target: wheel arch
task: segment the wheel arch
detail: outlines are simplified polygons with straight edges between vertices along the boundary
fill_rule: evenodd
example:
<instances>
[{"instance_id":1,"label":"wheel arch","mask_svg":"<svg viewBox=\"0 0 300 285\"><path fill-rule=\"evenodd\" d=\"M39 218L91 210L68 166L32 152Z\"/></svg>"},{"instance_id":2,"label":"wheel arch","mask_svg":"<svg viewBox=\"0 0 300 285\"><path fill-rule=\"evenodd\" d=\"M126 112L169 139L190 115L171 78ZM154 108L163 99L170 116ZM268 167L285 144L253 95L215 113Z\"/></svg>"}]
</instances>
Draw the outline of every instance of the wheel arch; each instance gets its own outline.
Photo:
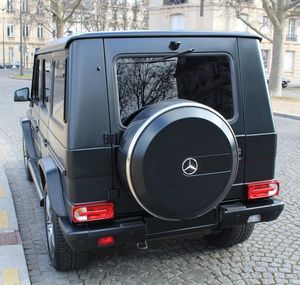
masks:
<instances>
[{"instance_id":1,"label":"wheel arch","mask_svg":"<svg viewBox=\"0 0 300 285\"><path fill-rule=\"evenodd\" d=\"M44 188L46 184L49 197L52 207L56 214L60 217L66 217L67 215L63 195L63 190L60 176L59 171L55 163L51 157L47 156L39 160L38 164L40 172L40 175Z\"/></svg>"},{"instance_id":2,"label":"wheel arch","mask_svg":"<svg viewBox=\"0 0 300 285\"><path fill-rule=\"evenodd\" d=\"M31 124L29 119L25 117L21 119L21 123L22 131L25 143L26 150L29 157L29 159L36 159L37 157L31 132Z\"/></svg>"}]
</instances>

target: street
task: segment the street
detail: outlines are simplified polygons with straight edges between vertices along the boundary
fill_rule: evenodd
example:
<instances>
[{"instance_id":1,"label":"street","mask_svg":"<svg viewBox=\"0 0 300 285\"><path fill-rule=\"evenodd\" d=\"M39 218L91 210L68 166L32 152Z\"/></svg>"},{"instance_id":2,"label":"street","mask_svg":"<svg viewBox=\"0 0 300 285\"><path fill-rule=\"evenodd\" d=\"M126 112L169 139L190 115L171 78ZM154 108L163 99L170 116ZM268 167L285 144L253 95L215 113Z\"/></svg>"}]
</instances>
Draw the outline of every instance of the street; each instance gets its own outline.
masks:
<instances>
[{"instance_id":1,"label":"street","mask_svg":"<svg viewBox=\"0 0 300 285\"><path fill-rule=\"evenodd\" d=\"M257 225L255 230L249 241L237 246L227 249L218 249L209 246L201 239L184 239L149 243L149 250L139 250L135 248L119 247L108 248L100 251L91 253L91 260L85 269L66 273L56 272L49 264L44 225L44 211L39 206L38 198L31 184L26 180L23 164L21 138L20 117L25 114L29 103L13 103L13 90L23 87L30 86L30 81L12 79L8 78L9 71L0 70L0 162L4 167L10 183L16 209L19 228L23 244L30 277L32 284L186 284L300 284L300 146L300 121L283 118L275 117L275 122L278 133L278 144L276 170L276 177L281 183L281 196L285 202L285 210L277 221Z\"/></svg>"}]
</instances>

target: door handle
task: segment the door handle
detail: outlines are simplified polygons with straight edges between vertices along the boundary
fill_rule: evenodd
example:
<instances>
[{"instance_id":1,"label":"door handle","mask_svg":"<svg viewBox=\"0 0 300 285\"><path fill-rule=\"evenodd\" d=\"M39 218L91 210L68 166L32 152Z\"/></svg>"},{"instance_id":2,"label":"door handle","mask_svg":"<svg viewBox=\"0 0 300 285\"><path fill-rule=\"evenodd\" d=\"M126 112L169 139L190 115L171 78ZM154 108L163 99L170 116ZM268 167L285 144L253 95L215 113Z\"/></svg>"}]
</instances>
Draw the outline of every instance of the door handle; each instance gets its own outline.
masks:
<instances>
[{"instance_id":1,"label":"door handle","mask_svg":"<svg viewBox=\"0 0 300 285\"><path fill-rule=\"evenodd\" d=\"M43 143L46 148L49 144L49 141L46 139L45 140L44 138Z\"/></svg>"},{"instance_id":2,"label":"door handle","mask_svg":"<svg viewBox=\"0 0 300 285\"><path fill-rule=\"evenodd\" d=\"M37 133L39 130L38 124L36 120L32 120L31 125L32 123L32 127Z\"/></svg>"}]
</instances>

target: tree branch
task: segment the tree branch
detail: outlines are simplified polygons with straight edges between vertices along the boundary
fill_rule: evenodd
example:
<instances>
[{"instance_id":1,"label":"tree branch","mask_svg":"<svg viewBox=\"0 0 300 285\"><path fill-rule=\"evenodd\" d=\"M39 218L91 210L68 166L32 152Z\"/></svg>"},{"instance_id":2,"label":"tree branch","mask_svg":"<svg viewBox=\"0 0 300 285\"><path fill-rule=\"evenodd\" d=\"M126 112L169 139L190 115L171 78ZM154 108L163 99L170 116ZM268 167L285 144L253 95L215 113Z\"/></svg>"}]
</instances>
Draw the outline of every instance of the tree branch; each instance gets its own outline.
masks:
<instances>
[{"instance_id":1,"label":"tree branch","mask_svg":"<svg viewBox=\"0 0 300 285\"><path fill-rule=\"evenodd\" d=\"M269 1L271 0L262 0L263 7L267 15L275 28L279 29L280 27L281 26L279 21L274 10L273 9L274 6L272 5L275 4Z\"/></svg>"},{"instance_id":2,"label":"tree branch","mask_svg":"<svg viewBox=\"0 0 300 285\"><path fill-rule=\"evenodd\" d=\"M264 38L272 43L273 42L272 38L268 36L255 27L248 21L241 16L241 12L237 7L236 5L231 2L228 4L235 10L236 16L239 19L245 24L258 34Z\"/></svg>"},{"instance_id":3,"label":"tree branch","mask_svg":"<svg viewBox=\"0 0 300 285\"><path fill-rule=\"evenodd\" d=\"M82 0L77 0L75 3L68 16L64 17L63 21L66 22L72 17L75 11L79 6L81 4Z\"/></svg>"},{"instance_id":4,"label":"tree branch","mask_svg":"<svg viewBox=\"0 0 300 285\"><path fill-rule=\"evenodd\" d=\"M300 4L300 0L297 0L293 1L291 3L291 1L285 5L284 11L287 11L291 9L296 7L296 5Z\"/></svg>"}]
</instances>

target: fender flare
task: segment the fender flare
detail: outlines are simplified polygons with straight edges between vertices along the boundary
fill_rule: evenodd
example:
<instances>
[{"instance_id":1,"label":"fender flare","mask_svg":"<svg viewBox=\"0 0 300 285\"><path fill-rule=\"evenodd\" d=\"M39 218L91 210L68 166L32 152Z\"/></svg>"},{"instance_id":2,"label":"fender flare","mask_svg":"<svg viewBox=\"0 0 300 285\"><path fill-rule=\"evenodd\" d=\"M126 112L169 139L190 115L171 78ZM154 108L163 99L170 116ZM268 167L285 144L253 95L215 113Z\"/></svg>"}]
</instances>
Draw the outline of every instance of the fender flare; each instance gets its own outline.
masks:
<instances>
[{"instance_id":1,"label":"fender flare","mask_svg":"<svg viewBox=\"0 0 300 285\"><path fill-rule=\"evenodd\" d=\"M31 123L29 119L27 118L22 118L21 120L21 124L23 135L25 141L25 145L27 153L27 154L29 157L29 159L37 159L37 156L35 150L32 136L31 131Z\"/></svg>"},{"instance_id":2,"label":"fender flare","mask_svg":"<svg viewBox=\"0 0 300 285\"><path fill-rule=\"evenodd\" d=\"M49 198L53 211L60 217L65 217L67 216L66 209L64 204L64 200L62 190L62 186L59 171L53 160L50 156L48 156L43 158L38 161L38 164L41 169L43 173L45 178L45 182L47 186Z\"/></svg>"}]
</instances>

